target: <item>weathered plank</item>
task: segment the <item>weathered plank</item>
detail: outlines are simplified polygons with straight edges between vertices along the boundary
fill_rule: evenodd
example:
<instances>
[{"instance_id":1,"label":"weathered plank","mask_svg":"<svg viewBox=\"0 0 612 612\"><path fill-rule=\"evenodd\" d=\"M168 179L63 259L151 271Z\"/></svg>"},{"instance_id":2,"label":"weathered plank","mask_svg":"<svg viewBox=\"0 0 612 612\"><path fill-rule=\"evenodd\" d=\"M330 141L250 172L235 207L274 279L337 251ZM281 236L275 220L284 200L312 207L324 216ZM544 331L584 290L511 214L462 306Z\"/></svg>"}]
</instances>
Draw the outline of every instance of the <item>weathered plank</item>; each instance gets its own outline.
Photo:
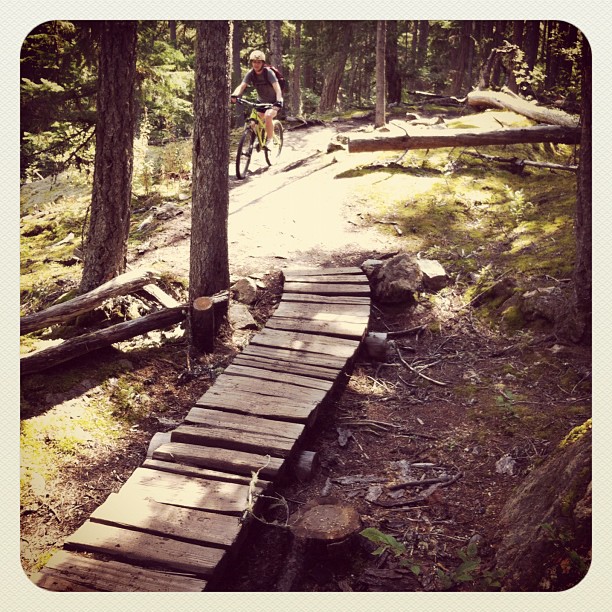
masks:
<instances>
[{"instance_id":1,"label":"weathered plank","mask_svg":"<svg viewBox=\"0 0 612 612\"><path fill-rule=\"evenodd\" d=\"M363 273L360 275L345 275L339 274L331 275L317 275L299 274L295 273L290 275L285 275L285 283L295 283L293 282L304 283L331 284L348 284L369 285L369 280Z\"/></svg>"},{"instance_id":2,"label":"weathered plank","mask_svg":"<svg viewBox=\"0 0 612 612\"><path fill-rule=\"evenodd\" d=\"M323 401L327 395L327 390L310 387L296 386L290 383L268 380L264 386L260 380L236 376L227 376L221 375L205 394L209 396L223 396L227 394L241 394L252 395L254 400L266 401L270 397L277 399L286 400L290 403L305 404L309 405Z\"/></svg>"},{"instance_id":3,"label":"weathered plank","mask_svg":"<svg viewBox=\"0 0 612 612\"><path fill-rule=\"evenodd\" d=\"M300 293L326 295L335 296L362 296L366 297L370 295L370 289L369 284L347 283L319 283L297 282L286 282L284 287L287 292L294 293Z\"/></svg>"},{"instance_id":4,"label":"weathered plank","mask_svg":"<svg viewBox=\"0 0 612 612\"><path fill-rule=\"evenodd\" d=\"M329 304L281 302L273 313L272 317L288 317L302 319L309 319L331 321L368 322L370 314L370 308L368 305L346 304Z\"/></svg>"},{"instance_id":5,"label":"weathered plank","mask_svg":"<svg viewBox=\"0 0 612 612\"><path fill-rule=\"evenodd\" d=\"M72 550L77 549L90 552L98 552L147 564L152 563L159 564L169 569L193 573L200 576L210 577L225 555L224 549L183 542L164 537L103 524L86 521L77 531L66 539L65 547Z\"/></svg>"},{"instance_id":6,"label":"weathered plank","mask_svg":"<svg viewBox=\"0 0 612 612\"><path fill-rule=\"evenodd\" d=\"M234 472L240 474L250 474L257 471L264 478L275 478L284 463L284 459L240 451L217 448L209 448L193 444L177 443L172 442L163 445L154 451L153 458L157 459L187 463L197 466ZM246 508L248 488L226 483L217 483L209 482L208 485L222 485L226 488L235 487L234 500L228 500L236 510L244 502L241 511ZM207 501L198 498L199 492L195 491L195 501ZM185 502L175 504L186 506ZM215 501L216 505L220 505L220 501ZM156 497L156 501L164 501ZM179 475L172 475L178 479ZM192 484L197 481L191 480ZM203 505L201 509L206 509Z\"/></svg>"},{"instance_id":7,"label":"weathered plank","mask_svg":"<svg viewBox=\"0 0 612 612\"><path fill-rule=\"evenodd\" d=\"M199 544L217 546L227 549L232 547L236 542L241 526L239 517L168 505L151 500L147 500L130 494L128 489L117 494L111 493L105 502L94 511L89 520L99 522L119 527L132 528L156 535L172 537Z\"/></svg>"},{"instance_id":8,"label":"weathered plank","mask_svg":"<svg viewBox=\"0 0 612 612\"><path fill-rule=\"evenodd\" d=\"M40 587L55 591L65 591L69 590L80 591L147 592L202 592L208 584L206 580L148 569L117 561L104 561L67 551L58 551L49 561L41 571L42 583L34 581ZM67 582L67 587L62 582Z\"/></svg>"},{"instance_id":9,"label":"weathered plank","mask_svg":"<svg viewBox=\"0 0 612 612\"><path fill-rule=\"evenodd\" d=\"M223 374L229 376L242 376L254 379L279 382L296 386L318 389L327 392L332 388L333 382L321 380L317 378L285 372L283 370L275 372L257 367L251 367L233 363L224 370Z\"/></svg>"},{"instance_id":10,"label":"weathered plank","mask_svg":"<svg viewBox=\"0 0 612 612\"><path fill-rule=\"evenodd\" d=\"M272 329L288 331L296 331L348 339L361 339L365 332L367 326L363 323L353 323L342 321L321 321L305 320L271 317L266 324L266 329Z\"/></svg>"},{"instance_id":11,"label":"weathered plank","mask_svg":"<svg viewBox=\"0 0 612 612\"><path fill-rule=\"evenodd\" d=\"M281 457L287 457L303 431L303 425L296 425L301 429L296 436L284 435L280 432L266 431L263 425L256 427L250 424L242 425L238 423L208 423L193 425L181 425L171 432L171 442L205 445L216 447L239 450L252 453L263 453ZM229 420L238 417L266 422L267 419L258 419L253 417L231 413L194 408L192 410L199 410L203 412L227 416ZM289 427L296 427L294 423L284 423Z\"/></svg>"},{"instance_id":12,"label":"weathered plank","mask_svg":"<svg viewBox=\"0 0 612 612\"><path fill-rule=\"evenodd\" d=\"M329 268L291 269L281 270L285 280L289 277L295 275L313 276L330 275L356 275L363 274L363 270L359 267L337 267L333 268Z\"/></svg>"},{"instance_id":13,"label":"weathered plank","mask_svg":"<svg viewBox=\"0 0 612 612\"><path fill-rule=\"evenodd\" d=\"M144 468L137 468L124 484L121 490L134 496L183 507L237 515L241 515L246 510L249 491L248 485L218 481L209 481L182 475ZM191 454L184 449L175 449L177 445L167 444L160 447L154 453L154 459L184 461L191 460ZM194 460L189 462L199 466L205 461L199 464Z\"/></svg>"},{"instance_id":14,"label":"weathered plank","mask_svg":"<svg viewBox=\"0 0 612 612\"><path fill-rule=\"evenodd\" d=\"M253 357L270 359L302 365L314 366L318 368L324 368L334 372L340 372L346 365L346 360L345 358L323 353L311 353L295 349L271 346L261 346L250 344L239 355L250 358Z\"/></svg>"},{"instance_id":15,"label":"weathered plank","mask_svg":"<svg viewBox=\"0 0 612 612\"><path fill-rule=\"evenodd\" d=\"M359 347L360 342L356 340L351 340L340 338L333 338L311 334L269 329L265 328L251 338L251 344L256 345L296 350L334 356L343 358L345 361L353 357Z\"/></svg>"},{"instance_id":16,"label":"weathered plank","mask_svg":"<svg viewBox=\"0 0 612 612\"><path fill-rule=\"evenodd\" d=\"M281 302L317 303L330 304L343 304L370 305L370 298L356 295L343 295L339 296L329 295L317 295L305 293L299 293L285 292L281 298Z\"/></svg>"},{"instance_id":17,"label":"weathered plank","mask_svg":"<svg viewBox=\"0 0 612 612\"><path fill-rule=\"evenodd\" d=\"M302 403L292 402L284 398L279 398L271 396L261 396L254 398L252 394L227 393L223 395L206 394L197 400L196 405L200 407L216 409L224 411L256 416L264 418L275 419L293 422L303 423L307 422L313 412L319 404L319 402Z\"/></svg>"},{"instance_id":18,"label":"weathered plank","mask_svg":"<svg viewBox=\"0 0 612 612\"><path fill-rule=\"evenodd\" d=\"M58 592L94 592L106 589L89 587L78 582L68 579L60 574L56 574L53 570L49 571L45 568L32 576L31 581L37 586L46 590Z\"/></svg>"},{"instance_id":19,"label":"weathered plank","mask_svg":"<svg viewBox=\"0 0 612 612\"><path fill-rule=\"evenodd\" d=\"M249 354L244 352L237 355L233 361L233 365L256 368L260 369L267 372L282 372L329 381L333 383L339 376L341 369L340 367L333 368L296 362L294 361L300 356L294 351L287 351L280 356L286 359L268 357ZM289 362L287 359L293 359Z\"/></svg>"},{"instance_id":20,"label":"weathered plank","mask_svg":"<svg viewBox=\"0 0 612 612\"><path fill-rule=\"evenodd\" d=\"M245 485L249 485L251 480L251 476L246 476L202 468L184 464L153 459L146 459L141 466L147 468L193 477ZM258 479L257 483L258 489L265 491L271 483L262 479Z\"/></svg>"}]
</instances>

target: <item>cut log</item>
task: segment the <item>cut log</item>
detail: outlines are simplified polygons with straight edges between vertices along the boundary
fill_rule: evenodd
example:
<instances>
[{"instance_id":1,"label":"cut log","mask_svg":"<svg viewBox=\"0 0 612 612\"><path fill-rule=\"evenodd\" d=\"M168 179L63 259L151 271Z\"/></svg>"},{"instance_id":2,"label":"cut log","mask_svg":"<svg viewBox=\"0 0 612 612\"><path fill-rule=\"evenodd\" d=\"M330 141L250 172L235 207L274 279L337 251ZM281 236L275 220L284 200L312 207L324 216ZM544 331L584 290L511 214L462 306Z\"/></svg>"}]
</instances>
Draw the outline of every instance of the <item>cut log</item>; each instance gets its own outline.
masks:
<instances>
[{"instance_id":1,"label":"cut log","mask_svg":"<svg viewBox=\"0 0 612 612\"><path fill-rule=\"evenodd\" d=\"M477 90L469 93L467 97L467 105L474 107L483 107L508 110L527 117L539 123L554 125L570 128L577 128L579 124L579 118L558 109L552 109L539 106L516 95L503 92L487 90Z\"/></svg>"},{"instance_id":2,"label":"cut log","mask_svg":"<svg viewBox=\"0 0 612 612\"><path fill-rule=\"evenodd\" d=\"M185 312L183 307L164 309L137 319L118 324L108 328L67 340L58 345L36 351L20 358L20 375L27 375L42 371L111 344L157 329L163 329L174 325L182 321L185 317Z\"/></svg>"},{"instance_id":3,"label":"cut log","mask_svg":"<svg viewBox=\"0 0 612 612\"><path fill-rule=\"evenodd\" d=\"M22 317L20 321L20 331L21 335L56 324L64 322L91 310L111 297L128 294L150 284L152 280L158 277L155 272L146 270L135 270L116 277L93 290L66 302L52 306L43 311Z\"/></svg>"},{"instance_id":4,"label":"cut log","mask_svg":"<svg viewBox=\"0 0 612 612\"><path fill-rule=\"evenodd\" d=\"M190 324L192 344L199 350L206 353L210 353L214 351L215 326L214 307L212 298L208 297L200 297L194 300L191 310Z\"/></svg>"},{"instance_id":5,"label":"cut log","mask_svg":"<svg viewBox=\"0 0 612 612\"><path fill-rule=\"evenodd\" d=\"M580 144L580 129L573 127L564 127L556 126L538 126L519 128L508 128L496 130L476 129L451 129L435 131L424 129L412 129L409 134L397 136L383 136L376 134L369 136L363 136L349 141L349 153L356 152L366 152L386 150L399 150L445 148L464 146L506 145L524 143L541 143L546 142L568 144Z\"/></svg>"}]
</instances>

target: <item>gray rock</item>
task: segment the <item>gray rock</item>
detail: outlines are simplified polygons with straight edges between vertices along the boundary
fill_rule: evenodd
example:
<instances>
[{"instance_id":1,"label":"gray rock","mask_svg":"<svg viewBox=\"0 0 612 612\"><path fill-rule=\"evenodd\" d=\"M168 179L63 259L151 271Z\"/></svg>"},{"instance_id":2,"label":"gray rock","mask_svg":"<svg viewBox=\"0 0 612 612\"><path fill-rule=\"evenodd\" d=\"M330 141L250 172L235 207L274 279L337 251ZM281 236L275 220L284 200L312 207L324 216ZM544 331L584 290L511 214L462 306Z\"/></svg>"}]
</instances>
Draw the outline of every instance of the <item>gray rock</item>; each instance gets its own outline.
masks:
<instances>
[{"instance_id":1,"label":"gray rock","mask_svg":"<svg viewBox=\"0 0 612 612\"><path fill-rule=\"evenodd\" d=\"M374 298L382 303L395 304L403 303L412 304L416 303L416 293L422 285L422 272L414 257L404 253L396 256L386 261L378 268L374 272L371 278Z\"/></svg>"},{"instance_id":2,"label":"gray rock","mask_svg":"<svg viewBox=\"0 0 612 612\"><path fill-rule=\"evenodd\" d=\"M231 287L232 294L234 299L244 304L250 304L254 303L257 297L257 285L255 280L251 278L246 277L240 279L234 283Z\"/></svg>"},{"instance_id":3,"label":"gray rock","mask_svg":"<svg viewBox=\"0 0 612 612\"><path fill-rule=\"evenodd\" d=\"M436 292L447 286L449 280L446 272L443 266L436 260L422 259L417 259L417 263L423 275L423 286L426 291L432 292Z\"/></svg>"},{"instance_id":4,"label":"gray rock","mask_svg":"<svg viewBox=\"0 0 612 612\"><path fill-rule=\"evenodd\" d=\"M258 325L252 316L247 307L243 304L233 302L230 304L229 313L229 319L234 329L244 330L245 329L257 329Z\"/></svg>"}]
</instances>

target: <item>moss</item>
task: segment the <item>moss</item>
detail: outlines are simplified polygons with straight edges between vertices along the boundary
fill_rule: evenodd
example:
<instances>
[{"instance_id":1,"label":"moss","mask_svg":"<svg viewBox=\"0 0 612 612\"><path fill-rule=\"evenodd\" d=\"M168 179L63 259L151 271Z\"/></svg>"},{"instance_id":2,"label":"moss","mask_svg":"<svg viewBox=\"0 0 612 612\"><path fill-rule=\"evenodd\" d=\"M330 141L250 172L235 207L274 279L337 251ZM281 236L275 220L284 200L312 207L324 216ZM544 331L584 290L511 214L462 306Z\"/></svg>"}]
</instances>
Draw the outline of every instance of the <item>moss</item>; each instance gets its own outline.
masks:
<instances>
[{"instance_id":1,"label":"moss","mask_svg":"<svg viewBox=\"0 0 612 612\"><path fill-rule=\"evenodd\" d=\"M510 306L503 311L501 316L504 323L508 328L512 330L516 330L520 329L524 327L525 323L522 312L518 306Z\"/></svg>"},{"instance_id":2,"label":"moss","mask_svg":"<svg viewBox=\"0 0 612 612\"><path fill-rule=\"evenodd\" d=\"M582 424L572 429L559 444L559 448L562 449L566 447L575 443L586 435L591 431L592 425L592 418L589 418Z\"/></svg>"}]
</instances>

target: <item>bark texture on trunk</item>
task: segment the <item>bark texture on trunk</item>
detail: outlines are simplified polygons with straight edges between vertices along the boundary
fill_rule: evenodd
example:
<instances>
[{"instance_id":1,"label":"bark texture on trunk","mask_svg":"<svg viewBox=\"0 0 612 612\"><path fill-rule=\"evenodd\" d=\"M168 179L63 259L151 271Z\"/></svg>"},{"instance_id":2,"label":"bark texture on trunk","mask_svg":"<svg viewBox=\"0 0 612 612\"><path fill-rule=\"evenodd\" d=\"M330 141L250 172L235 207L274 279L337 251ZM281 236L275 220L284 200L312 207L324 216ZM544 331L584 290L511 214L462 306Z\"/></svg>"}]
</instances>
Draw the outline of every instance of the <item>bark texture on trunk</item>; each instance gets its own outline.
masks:
<instances>
[{"instance_id":1,"label":"bark texture on trunk","mask_svg":"<svg viewBox=\"0 0 612 612\"><path fill-rule=\"evenodd\" d=\"M136 42L137 22L108 21L103 23L100 46L98 81L95 164L89 227L84 250L84 265L80 291L88 292L125 271L127 252L127 241L129 232L135 114L134 88L136 69Z\"/></svg>"},{"instance_id":2,"label":"bark texture on trunk","mask_svg":"<svg viewBox=\"0 0 612 612\"><path fill-rule=\"evenodd\" d=\"M228 187L229 161L229 130L230 114L228 101L230 93L229 73L231 61L231 23L227 21L201 21L197 27L195 85L193 155L192 225L190 251L190 266L189 293L190 303L200 296L210 296L229 287L228 222L229 194Z\"/></svg>"}]
</instances>

